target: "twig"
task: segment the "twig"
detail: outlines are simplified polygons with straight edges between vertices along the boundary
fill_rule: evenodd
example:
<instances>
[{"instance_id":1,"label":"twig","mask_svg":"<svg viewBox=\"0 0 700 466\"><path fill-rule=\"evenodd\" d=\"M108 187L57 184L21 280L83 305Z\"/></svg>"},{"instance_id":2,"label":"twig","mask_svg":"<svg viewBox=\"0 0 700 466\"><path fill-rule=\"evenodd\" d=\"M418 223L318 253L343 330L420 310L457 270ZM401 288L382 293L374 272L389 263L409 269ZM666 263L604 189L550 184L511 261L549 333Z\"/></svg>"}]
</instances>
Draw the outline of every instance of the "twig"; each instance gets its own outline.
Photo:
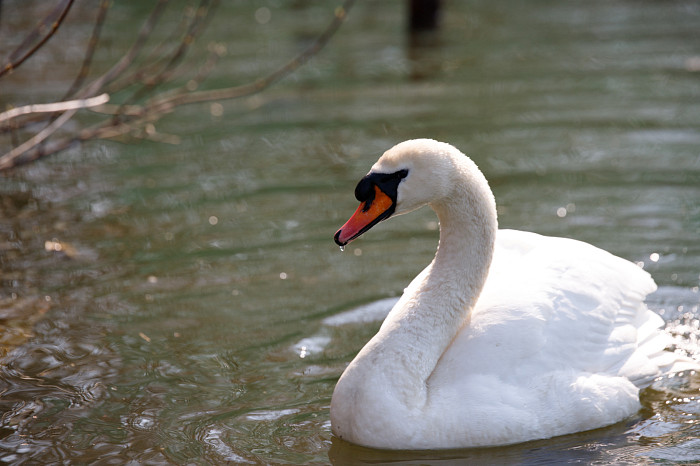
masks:
<instances>
[{"instance_id":1,"label":"twig","mask_svg":"<svg viewBox=\"0 0 700 466\"><path fill-rule=\"evenodd\" d=\"M13 149L1 157L0 158L0 171L10 168L17 165L17 160L26 152L34 148L50 136L71 118L76 113L78 109L72 109L67 111L45 128L33 137Z\"/></svg>"},{"instance_id":2,"label":"twig","mask_svg":"<svg viewBox=\"0 0 700 466\"><path fill-rule=\"evenodd\" d=\"M69 110L95 107L104 104L109 101L109 95L105 93L92 98L57 102L55 103L27 105L9 110L0 114L0 123L8 121L22 115L37 113L48 113L61 112Z\"/></svg>"},{"instance_id":3,"label":"twig","mask_svg":"<svg viewBox=\"0 0 700 466\"><path fill-rule=\"evenodd\" d=\"M88 75L100 36L111 1L109 0L102 0L100 4L92 34L88 42L88 44L80 70L74 81L64 96L62 100L68 99L70 97L80 88Z\"/></svg>"},{"instance_id":4,"label":"twig","mask_svg":"<svg viewBox=\"0 0 700 466\"><path fill-rule=\"evenodd\" d=\"M32 138L0 157L0 172L65 149L78 142L94 139L110 139L130 135L136 138L176 143L177 137L157 133L153 123L180 105L244 97L260 92L292 73L320 51L329 41L344 21L355 0L345 0L342 6L336 8L333 20L311 45L281 67L251 83L226 88L194 92L199 83L209 74L221 52L217 45L212 49L209 58L193 78L180 88L162 92L149 100L145 105L131 105L126 102L118 106L103 105L95 110L113 115L111 118L76 133L51 142L42 143L75 115L80 107L60 110L65 112ZM119 77L136 59L152 29L159 19L168 0L160 0L142 27L135 42L126 54L110 70L76 93L86 101L113 80ZM149 92L157 85L172 78L176 67L196 35L200 34L207 17L206 0L201 0L200 17L192 20L182 41L161 71L147 80L143 89Z\"/></svg>"},{"instance_id":5,"label":"twig","mask_svg":"<svg viewBox=\"0 0 700 466\"><path fill-rule=\"evenodd\" d=\"M148 106L148 111L169 111L176 106L215 100L221 100L244 97L260 92L296 70L322 49L342 24L355 0L346 0L342 6L336 9L333 21L329 25L308 48L284 65L271 73L251 83L233 87L180 94L158 99L153 99Z\"/></svg>"},{"instance_id":6,"label":"twig","mask_svg":"<svg viewBox=\"0 0 700 466\"><path fill-rule=\"evenodd\" d=\"M140 67L135 70L117 77L104 86L104 90L109 93L113 93L127 88L134 84L142 82L145 76L162 66L163 57L167 55L166 48L174 43L178 42L179 38L186 29L187 21L186 14L183 14L178 23L168 35L158 44L152 48L146 56L142 58Z\"/></svg>"},{"instance_id":7,"label":"twig","mask_svg":"<svg viewBox=\"0 0 700 466\"><path fill-rule=\"evenodd\" d=\"M77 97L87 98L101 89L103 85L124 71L133 61L140 51L153 28L160 18L164 8L169 0L160 0L140 30L136 41L122 59L103 75L94 81L81 91L77 93ZM51 153L36 147L68 121L75 115L77 109L67 111L54 120L36 135L4 155L0 159L0 171L5 170L29 161L35 160L46 153ZM21 158L23 153L27 152L36 148L32 154L27 154L23 162ZM70 138L72 143L76 138Z\"/></svg>"},{"instance_id":8,"label":"twig","mask_svg":"<svg viewBox=\"0 0 700 466\"><path fill-rule=\"evenodd\" d=\"M86 97L99 91L102 87L120 74L131 65L140 52L143 46L154 27L159 20L169 0L159 0L157 4L140 30L135 42L126 54L109 70L77 94L80 97Z\"/></svg>"},{"instance_id":9,"label":"twig","mask_svg":"<svg viewBox=\"0 0 700 466\"><path fill-rule=\"evenodd\" d=\"M186 32L176 50L160 72L145 80L143 87L136 92L128 99L124 103L125 106L137 101L144 96L151 92L160 84L168 80L172 75L177 66L181 63L190 47L194 42L195 38L200 34L204 27L209 16L211 7L208 0L201 0L199 5L196 10L193 18L190 22Z\"/></svg>"},{"instance_id":10,"label":"twig","mask_svg":"<svg viewBox=\"0 0 700 466\"><path fill-rule=\"evenodd\" d=\"M225 45L218 43L210 43L208 48L209 52L207 59L194 76L188 80L184 85L167 91L161 92L159 95L161 99L196 91L200 84L211 74L219 60L225 53L226 49Z\"/></svg>"},{"instance_id":11,"label":"twig","mask_svg":"<svg viewBox=\"0 0 700 466\"><path fill-rule=\"evenodd\" d=\"M133 62L140 52L153 29L159 20L169 0L159 0L149 16L144 23L141 28L134 43L124 56L110 69L81 90L75 92L79 98L89 98L100 92L105 85L125 71ZM40 121L35 118L30 117L20 124L15 123L12 129L18 129L28 124ZM44 119L50 124L54 121L52 118ZM0 128L0 133L6 132L6 128ZM99 15L97 21L100 21Z\"/></svg>"},{"instance_id":12,"label":"twig","mask_svg":"<svg viewBox=\"0 0 700 466\"><path fill-rule=\"evenodd\" d=\"M58 6L42 21L13 53L6 64L0 70L0 77L5 74L17 68L32 55L38 50L52 37L64 20L75 0L64 0L63 4ZM28 46L28 43L41 32L42 28L50 19L51 26L48 32L41 40L19 58L15 59L14 56L20 50ZM58 19L54 20L52 18L59 10Z\"/></svg>"}]
</instances>

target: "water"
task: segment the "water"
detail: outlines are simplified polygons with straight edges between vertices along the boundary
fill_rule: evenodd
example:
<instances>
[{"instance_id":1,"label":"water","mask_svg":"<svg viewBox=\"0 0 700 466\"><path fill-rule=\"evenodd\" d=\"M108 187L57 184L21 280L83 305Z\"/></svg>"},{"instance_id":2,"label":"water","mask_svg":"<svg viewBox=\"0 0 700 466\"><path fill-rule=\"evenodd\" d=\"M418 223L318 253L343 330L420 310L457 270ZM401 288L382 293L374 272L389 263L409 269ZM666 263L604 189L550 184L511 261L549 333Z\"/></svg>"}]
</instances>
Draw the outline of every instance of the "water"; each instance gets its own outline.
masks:
<instances>
[{"instance_id":1,"label":"water","mask_svg":"<svg viewBox=\"0 0 700 466\"><path fill-rule=\"evenodd\" d=\"M683 350L697 351L700 293L700 71L700 7L693 1L651 3L594 1L579 5L548 1L450 2L440 37L410 49L403 30L403 2L361 2L325 51L291 77L256 97L223 104L223 115L208 104L184 108L156 125L159 131L180 136L181 144L95 142L24 168L0 180L1 347L0 448L4 462L190 463L453 463L468 460L495 463L597 462L611 464L700 461L700 383L690 375L661 380L642 394L644 409L626 422L594 431L503 448L417 453L380 452L351 446L331 437L328 410L333 387L344 367L375 331L390 300L355 312L353 308L396 296L433 256L437 238L436 218L426 209L381 225L340 253L331 236L357 208L352 189L383 150L408 137L431 137L450 142L472 156L488 177L498 200L501 226L582 239L645 266L661 287L649 304L663 315ZM260 4L222 5L205 38L225 42L228 51L212 80L213 87L247 82L283 63L325 26L336 5L311 1L301 6L269 4L269 21L254 22ZM62 64L82 59L80 45L91 28L89 9L82 9L68 22L75 34L57 35L47 52L0 84L1 104L52 101L69 85L76 67ZM107 68L128 44L118 33L149 13L145 8L114 4L96 66ZM2 44L17 40L8 22L16 6L3 4Z\"/></svg>"}]
</instances>

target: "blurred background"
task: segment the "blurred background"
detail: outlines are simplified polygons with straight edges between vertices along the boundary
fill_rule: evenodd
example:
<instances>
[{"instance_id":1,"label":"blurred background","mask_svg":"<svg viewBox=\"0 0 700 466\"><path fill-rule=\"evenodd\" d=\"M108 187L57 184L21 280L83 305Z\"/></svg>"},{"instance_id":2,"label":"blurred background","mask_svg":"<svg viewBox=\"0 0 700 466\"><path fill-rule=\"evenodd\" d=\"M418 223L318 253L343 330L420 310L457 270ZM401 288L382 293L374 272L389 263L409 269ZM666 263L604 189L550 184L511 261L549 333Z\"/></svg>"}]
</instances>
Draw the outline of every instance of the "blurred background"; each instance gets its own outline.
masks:
<instances>
[{"instance_id":1,"label":"blurred background","mask_svg":"<svg viewBox=\"0 0 700 466\"><path fill-rule=\"evenodd\" d=\"M698 354L700 292L700 4L695 1L442 1L436 19L411 30L408 1L264 1L56 2L4 0L0 5L0 58L3 67L33 48L32 32L45 33L64 9L66 13L54 35L13 71L0 76L0 110L109 94L109 104L79 111L28 152L23 165L0 173L0 460L10 464L84 462L149 464L430 462L559 463L570 461L622 464L700 461L700 383L689 376L659 380L642 394L644 410L626 422L600 430L504 448L418 453L377 452L345 444L331 436L328 409L334 384L348 362L377 329L388 302L362 307L397 295L433 257L438 235L436 217L428 208L383 224L340 252L331 237L355 209L354 186L384 150L405 139L428 137L451 143L473 158L489 180L499 206L500 226L581 239L641 265L660 285L648 304L665 318L680 350ZM0 152L5 155L61 117L39 122L17 118L0 122ZM121 73L95 84L122 63Z\"/></svg>"}]
</instances>

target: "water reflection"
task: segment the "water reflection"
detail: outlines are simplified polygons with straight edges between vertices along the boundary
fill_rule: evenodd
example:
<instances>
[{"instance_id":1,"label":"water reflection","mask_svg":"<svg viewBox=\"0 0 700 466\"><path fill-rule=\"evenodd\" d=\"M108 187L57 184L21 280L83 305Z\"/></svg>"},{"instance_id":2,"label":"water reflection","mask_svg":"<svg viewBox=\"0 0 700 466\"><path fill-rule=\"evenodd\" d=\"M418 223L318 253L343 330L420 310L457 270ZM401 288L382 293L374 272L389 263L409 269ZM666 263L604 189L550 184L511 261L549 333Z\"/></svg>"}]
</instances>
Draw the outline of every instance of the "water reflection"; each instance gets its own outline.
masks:
<instances>
[{"instance_id":1,"label":"water reflection","mask_svg":"<svg viewBox=\"0 0 700 466\"><path fill-rule=\"evenodd\" d=\"M219 117L194 109L170 117L168 131L182 137L180 146L107 144L82 147L18 172L0 181L0 323L4 326L0 375L0 448L5 462L126 462L180 464L191 462L314 463L410 462L459 463L466 459L493 463L578 461L629 464L650 461L697 461L698 384L658 384L643 393L644 410L635 419L606 429L505 448L454 452L390 453L361 449L331 438L328 411L332 389L346 364L377 329L379 317L391 301L353 315L355 307L396 296L432 257L437 239L435 218L427 211L396 220L340 254L331 236L356 204L351 188L382 150L405 138L429 136L449 141L474 157L487 174L498 200L501 226L579 238L644 265L661 286L650 303L669 322L681 349L696 349L700 270L700 177L697 152L700 108L697 102L697 5L692 2L630 4L600 1L576 6L540 0L534 3L450 3L438 41L420 50L406 49L401 2L359 3L333 46L299 73L253 102L225 107ZM308 10L279 11L272 5L265 30L233 27L241 17L253 18L259 6L222 5L221 16L231 21L212 23L215 36L230 37L229 54L238 58L222 64L220 79L247 78L284 60L297 37L307 37L298 15L313 19L323 5L311 3Z\"/></svg>"}]
</instances>

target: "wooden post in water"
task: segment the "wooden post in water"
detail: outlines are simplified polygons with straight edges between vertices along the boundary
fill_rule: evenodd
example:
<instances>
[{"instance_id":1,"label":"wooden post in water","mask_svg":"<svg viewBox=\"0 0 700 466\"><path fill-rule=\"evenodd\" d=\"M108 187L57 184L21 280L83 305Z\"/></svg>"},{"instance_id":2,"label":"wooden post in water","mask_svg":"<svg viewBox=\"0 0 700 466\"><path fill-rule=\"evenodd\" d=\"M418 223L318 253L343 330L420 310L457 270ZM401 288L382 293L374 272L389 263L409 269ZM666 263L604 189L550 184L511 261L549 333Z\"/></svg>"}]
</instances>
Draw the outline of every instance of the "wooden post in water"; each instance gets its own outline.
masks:
<instances>
[{"instance_id":1,"label":"wooden post in water","mask_svg":"<svg viewBox=\"0 0 700 466\"><path fill-rule=\"evenodd\" d=\"M440 9L441 4L440 0L409 0L409 8L408 27L411 34L418 33L418 32L434 30L438 28Z\"/></svg>"}]
</instances>

